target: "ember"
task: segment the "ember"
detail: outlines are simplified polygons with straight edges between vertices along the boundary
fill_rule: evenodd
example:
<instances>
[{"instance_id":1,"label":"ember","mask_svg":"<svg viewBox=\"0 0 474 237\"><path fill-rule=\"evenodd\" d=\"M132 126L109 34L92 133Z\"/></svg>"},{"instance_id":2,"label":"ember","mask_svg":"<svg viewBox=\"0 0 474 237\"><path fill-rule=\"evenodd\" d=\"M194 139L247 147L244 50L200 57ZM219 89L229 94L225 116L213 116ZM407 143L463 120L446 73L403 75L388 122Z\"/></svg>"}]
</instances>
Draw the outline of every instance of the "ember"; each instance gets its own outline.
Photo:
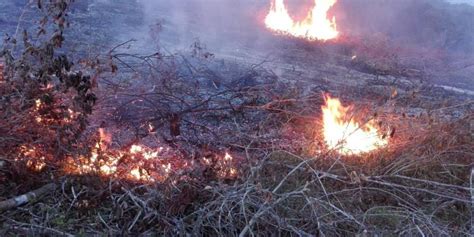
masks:
<instances>
[{"instance_id":1,"label":"ember","mask_svg":"<svg viewBox=\"0 0 474 237\"><path fill-rule=\"evenodd\" d=\"M152 149L141 145L132 145L129 150L121 150L107 149L107 144L103 139L105 132L101 129L101 139L92 150L90 157L81 156L79 159L70 158L64 170L66 173L83 175L90 174L97 174L104 177L121 178L137 181L161 181L166 180L171 172L171 168L170 164L165 162L165 159L158 159L163 152L163 148ZM108 139L111 138L107 135Z\"/></svg>"},{"instance_id":2,"label":"ember","mask_svg":"<svg viewBox=\"0 0 474 237\"><path fill-rule=\"evenodd\" d=\"M116 149L108 148L111 141L112 136L101 127L99 130L99 140L93 147L89 156L81 156L77 158L70 157L63 167L64 172L68 174L83 175L97 175L108 178L115 178L147 183L152 182L163 182L169 178L174 174L183 174L196 168L196 163L187 161L176 152L171 149L162 147L152 148L139 144L132 145L127 149ZM209 167L215 170L219 178L235 178L238 172L235 166L235 160L228 152L221 156L216 155L217 159L213 161L203 158L204 166Z\"/></svg>"},{"instance_id":3,"label":"ember","mask_svg":"<svg viewBox=\"0 0 474 237\"><path fill-rule=\"evenodd\" d=\"M334 16L330 21L327 15L330 8L336 4L337 0L315 0L314 7L309 12L304 20L297 22L291 17L285 5L284 0L273 0L270 11L266 17L265 22L267 28L282 34L285 34L300 38L304 38L310 40L329 40L337 38L339 34L337 30L336 18Z\"/></svg>"},{"instance_id":4,"label":"ember","mask_svg":"<svg viewBox=\"0 0 474 237\"><path fill-rule=\"evenodd\" d=\"M360 124L351 117L347 115L352 106L344 107L338 99L332 98L327 94L325 97L326 104L322 106L323 116L323 133L325 141L328 147L335 150L341 154L345 155L366 153L377 149L387 145L388 143L388 139L382 137L373 120L371 120L363 124Z\"/></svg>"},{"instance_id":5,"label":"ember","mask_svg":"<svg viewBox=\"0 0 474 237\"><path fill-rule=\"evenodd\" d=\"M44 156L44 152L40 146L26 145L22 145L19 150L18 156L15 159L16 162L20 162L26 164L26 165L29 169L34 171L39 172L43 171L46 167L46 162L47 158Z\"/></svg>"}]
</instances>

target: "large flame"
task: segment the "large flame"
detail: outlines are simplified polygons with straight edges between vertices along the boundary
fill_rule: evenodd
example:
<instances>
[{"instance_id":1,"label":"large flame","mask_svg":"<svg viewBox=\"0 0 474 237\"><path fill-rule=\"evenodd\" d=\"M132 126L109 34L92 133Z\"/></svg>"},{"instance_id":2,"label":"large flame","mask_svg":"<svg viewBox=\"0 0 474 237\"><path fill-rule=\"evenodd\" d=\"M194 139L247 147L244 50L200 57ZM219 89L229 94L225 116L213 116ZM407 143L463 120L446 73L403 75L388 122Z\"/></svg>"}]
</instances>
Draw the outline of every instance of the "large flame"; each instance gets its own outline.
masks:
<instances>
[{"instance_id":1,"label":"large flame","mask_svg":"<svg viewBox=\"0 0 474 237\"><path fill-rule=\"evenodd\" d=\"M283 0L273 0L271 8L265 20L266 27L277 32L311 40L326 40L335 39L339 34L337 27L335 16L329 21L327 14L331 7L336 4L337 0L314 0L315 2L313 9L309 11L309 12L305 19L301 21L296 21L290 16Z\"/></svg>"},{"instance_id":2,"label":"large flame","mask_svg":"<svg viewBox=\"0 0 474 237\"><path fill-rule=\"evenodd\" d=\"M328 95L325 95L326 104L322 106L323 116L323 133L325 141L328 147L337 151L341 154L345 155L366 153L375 150L388 144L387 138L383 138L377 128L374 120L371 120L366 123L362 124L357 123L353 118L348 118L348 113L351 107L344 107L338 99L332 98Z\"/></svg>"}]
</instances>

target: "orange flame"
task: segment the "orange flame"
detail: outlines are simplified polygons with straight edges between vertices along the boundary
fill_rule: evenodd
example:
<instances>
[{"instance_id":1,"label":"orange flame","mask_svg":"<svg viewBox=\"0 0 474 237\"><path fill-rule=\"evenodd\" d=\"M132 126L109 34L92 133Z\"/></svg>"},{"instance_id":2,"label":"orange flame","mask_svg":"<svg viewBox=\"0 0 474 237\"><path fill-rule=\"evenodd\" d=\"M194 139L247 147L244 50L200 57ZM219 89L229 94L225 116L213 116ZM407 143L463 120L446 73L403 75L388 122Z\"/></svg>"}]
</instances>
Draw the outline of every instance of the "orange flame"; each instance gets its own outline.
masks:
<instances>
[{"instance_id":1,"label":"orange flame","mask_svg":"<svg viewBox=\"0 0 474 237\"><path fill-rule=\"evenodd\" d=\"M99 141L96 145L96 148L101 148L102 151L108 150L107 149L108 144L110 144L112 140L112 138L110 134L106 132L104 128L99 128L99 136L100 140Z\"/></svg>"},{"instance_id":2,"label":"orange flame","mask_svg":"<svg viewBox=\"0 0 474 237\"><path fill-rule=\"evenodd\" d=\"M27 160L26 161L26 166L30 169L39 172L43 171L46 166L46 158L47 157L43 156L42 151L38 148L34 146L28 145L22 145L20 148L19 152L19 156L14 160L18 162Z\"/></svg>"},{"instance_id":3,"label":"orange flame","mask_svg":"<svg viewBox=\"0 0 474 237\"><path fill-rule=\"evenodd\" d=\"M329 21L327 14L330 9L336 4L337 0L314 0L315 2L313 9L309 11L309 12L305 19L301 21L296 21L290 16L283 0L273 0L270 11L266 17L265 20L266 27L280 33L294 36L300 38L304 38L310 40L328 40L337 38L339 34L337 30L336 18L334 17Z\"/></svg>"},{"instance_id":4,"label":"orange flame","mask_svg":"<svg viewBox=\"0 0 474 237\"><path fill-rule=\"evenodd\" d=\"M323 116L323 133L326 144L331 149L335 149L341 154L345 155L366 153L377 149L387 145L389 141L385 138L382 138L379 131L376 127L375 122L371 120L364 124L356 123L353 118L347 120L348 111L351 109L351 106L345 108L338 99L331 98L329 95L325 95L326 104L322 106Z\"/></svg>"},{"instance_id":5,"label":"orange flame","mask_svg":"<svg viewBox=\"0 0 474 237\"><path fill-rule=\"evenodd\" d=\"M195 162L189 162L185 160L176 152L169 148L159 147L153 148L140 144L134 144L129 147L119 148L107 147L111 144L112 138L112 134L106 132L105 128L99 128L99 138L90 149L90 153L86 155L69 156L59 164L63 172L67 174L78 175L96 175L106 178L116 178L145 183L164 182L171 178L184 177L191 171L199 167ZM19 148L17 157L15 157L15 162L21 162L25 164L27 168L39 172L44 171L49 163L53 164L54 160L51 156L45 155L48 151L44 151L40 145L29 145L25 144ZM218 177L227 179L236 177L238 173L235 160L228 152L223 155L218 155L215 163L210 159L204 159L206 167L215 169ZM40 102L36 103L41 106Z\"/></svg>"},{"instance_id":6,"label":"orange flame","mask_svg":"<svg viewBox=\"0 0 474 237\"><path fill-rule=\"evenodd\" d=\"M159 159L164 150L161 146L155 150L146 146L134 144L128 150L120 149L107 149L112 140L112 135L106 132L104 128L99 128L99 140L92 149L89 157L81 156L77 159L72 158L68 159L67 163L64 169L66 173L79 175L96 174L106 177L116 178L120 177L135 181L146 182L165 181L173 171L170 163L163 164L164 160Z\"/></svg>"}]
</instances>

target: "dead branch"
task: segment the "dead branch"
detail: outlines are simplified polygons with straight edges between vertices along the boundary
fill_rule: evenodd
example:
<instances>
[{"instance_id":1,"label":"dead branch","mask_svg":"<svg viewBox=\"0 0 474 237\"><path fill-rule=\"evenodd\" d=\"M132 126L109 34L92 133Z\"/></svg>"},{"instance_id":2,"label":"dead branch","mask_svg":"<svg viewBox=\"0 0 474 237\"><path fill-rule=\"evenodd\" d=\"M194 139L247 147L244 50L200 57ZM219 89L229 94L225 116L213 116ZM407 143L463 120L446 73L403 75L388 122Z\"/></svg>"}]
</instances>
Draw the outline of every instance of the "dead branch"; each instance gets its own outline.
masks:
<instances>
[{"instance_id":1,"label":"dead branch","mask_svg":"<svg viewBox=\"0 0 474 237\"><path fill-rule=\"evenodd\" d=\"M40 188L22 195L13 198L0 202L0 211L4 211L21 206L22 205L33 202L37 200L42 196L55 190L56 188L56 184L52 183L45 185Z\"/></svg>"}]
</instances>

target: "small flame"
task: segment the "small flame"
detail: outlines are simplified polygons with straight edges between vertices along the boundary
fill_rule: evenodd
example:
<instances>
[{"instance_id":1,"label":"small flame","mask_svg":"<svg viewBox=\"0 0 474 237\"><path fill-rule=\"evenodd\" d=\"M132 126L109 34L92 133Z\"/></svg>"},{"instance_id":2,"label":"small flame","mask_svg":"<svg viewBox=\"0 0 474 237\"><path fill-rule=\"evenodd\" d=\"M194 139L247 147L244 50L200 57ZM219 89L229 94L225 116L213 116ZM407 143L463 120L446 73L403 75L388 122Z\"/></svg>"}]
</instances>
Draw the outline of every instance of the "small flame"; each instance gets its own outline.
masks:
<instances>
[{"instance_id":1,"label":"small flame","mask_svg":"<svg viewBox=\"0 0 474 237\"><path fill-rule=\"evenodd\" d=\"M42 104L42 101L40 99L36 99L35 102L35 110L37 111L41 108Z\"/></svg>"},{"instance_id":2,"label":"small flame","mask_svg":"<svg viewBox=\"0 0 474 237\"><path fill-rule=\"evenodd\" d=\"M111 134L107 133L104 128L99 128L99 134L100 138L91 150L90 156L80 156L79 159L70 158L64 169L66 173L83 175L90 174L97 174L103 177L120 178L124 178L135 181L146 182L153 182L157 180L164 181L171 175L172 169L172 165L159 158L164 151L163 147L153 149L143 145L133 144L130 148L125 150L121 149L108 149L107 145L109 145L112 139Z\"/></svg>"},{"instance_id":3,"label":"small flame","mask_svg":"<svg viewBox=\"0 0 474 237\"><path fill-rule=\"evenodd\" d=\"M45 159L45 157L41 157L37 159L32 159L28 160L26 164L28 168L29 168L38 172L42 171L46 166Z\"/></svg>"},{"instance_id":4,"label":"small flame","mask_svg":"<svg viewBox=\"0 0 474 237\"><path fill-rule=\"evenodd\" d=\"M151 148L142 144L134 144L124 149L122 148L117 149L112 147L106 148L110 143L112 137L102 127L99 130L100 139L93 144L88 155L68 156L61 165L63 170L66 174L81 175L96 175L106 178L116 178L145 183L156 182L163 182L179 176L198 167L194 161L188 161L180 159L179 153L175 152L169 148L159 147L155 148ZM43 149L41 145L22 145L19 150L15 161L24 163L29 169L40 172L44 170L52 159L47 154ZM216 159L205 159L204 165L216 170L218 177L227 179L234 178L238 175L238 171L235 165L235 159L228 153L214 156Z\"/></svg>"},{"instance_id":5,"label":"small flame","mask_svg":"<svg viewBox=\"0 0 474 237\"><path fill-rule=\"evenodd\" d=\"M39 172L46 168L46 159L43 155L42 157L42 152L37 148L33 146L28 146L24 145L20 147L20 157L16 157L16 161L26 160L26 166L32 170Z\"/></svg>"},{"instance_id":6,"label":"small flame","mask_svg":"<svg viewBox=\"0 0 474 237\"><path fill-rule=\"evenodd\" d=\"M103 151L107 150L108 144L110 144L112 140L112 136L108 133L106 132L104 128L99 128L99 136L100 140L99 143L96 144L96 148L100 148Z\"/></svg>"},{"instance_id":7,"label":"small flame","mask_svg":"<svg viewBox=\"0 0 474 237\"><path fill-rule=\"evenodd\" d=\"M325 96L326 105L322 106L323 116L323 133L326 144L331 149L335 149L341 154L345 155L366 153L375 150L388 144L388 140L380 136L380 132L376 127L375 122L372 120L362 125L354 121L354 118L346 119L349 111L352 107L344 107L338 99L332 98L328 95Z\"/></svg>"},{"instance_id":8,"label":"small flame","mask_svg":"<svg viewBox=\"0 0 474 237\"><path fill-rule=\"evenodd\" d=\"M294 37L303 38L310 40L329 40L337 38L339 34L337 30L336 18L334 16L330 21L328 18L328 11L336 4L337 0L314 0L314 7L309 12L304 20L297 22L290 16L283 0L273 0L270 11L266 17L265 20L266 27L277 32L294 36Z\"/></svg>"},{"instance_id":9,"label":"small flame","mask_svg":"<svg viewBox=\"0 0 474 237\"><path fill-rule=\"evenodd\" d=\"M161 147L156 151L145 148L143 146L139 145L132 145L130 149L130 153L133 155L140 155L146 160L150 160L158 158L159 153L164 149Z\"/></svg>"},{"instance_id":10,"label":"small flame","mask_svg":"<svg viewBox=\"0 0 474 237\"><path fill-rule=\"evenodd\" d=\"M233 159L233 158L227 151L224 157L224 160L227 161L232 161Z\"/></svg>"},{"instance_id":11,"label":"small flame","mask_svg":"<svg viewBox=\"0 0 474 237\"><path fill-rule=\"evenodd\" d=\"M133 154L141 153L143 149L141 146L137 145L132 145L130 149L130 153Z\"/></svg>"},{"instance_id":12,"label":"small flame","mask_svg":"<svg viewBox=\"0 0 474 237\"><path fill-rule=\"evenodd\" d=\"M224 159L219 159L216 165L217 171L218 169L217 173L220 178L235 178L237 174L238 173L236 168L235 167L234 159L232 155L227 152L226 152L223 158Z\"/></svg>"},{"instance_id":13,"label":"small flame","mask_svg":"<svg viewBox=\"0 0 474 237\"><path fill-rule=\"evenodd\" d=\"M150 176L146 170L138 167L136 167L130 171L130 175L133 180L140 181L153 181L153 178Z\"/></svg>"},{"instance_id":14,"label":"small flame","mask_svg":"<svg viewBox=\"0 0 474 237\"><path fill-rule=\"evenodd\" d=\"M64 111L58 108L53 105L51 106L46 104L40 99L35 99L34 102L34 106L32 109L31 114L34 118L37 123L41 125L46 125L50 126L55 125L66 125L74 123L79 117L80 119L81 112L77 112L70 108ZM62 119L57 119L56 117L60 115L65 117ZM48 88L50 85L48 83Z\"/></svg>"},{"instance_id":15,"label":"small flame","mask_svg":"<svg viewBox=\"0 0 474 237\"><path fill-rule=\"evenodd\" d=\"M171 172L171 164L169 163L166 165L162 165L162 167L165 173L167 173L167 174Z\"/></svg>"},{"instance_id":16,"label":"small flame","mask_svg":"<svg viewBox=\"0 0 474 237\"><path fill-rule=\"evenodd\" d=\"M149 133L153 133L157 130L156 129L153 125L154 124L148 123L148 131Z\"/></svg>"}]
</instances>

